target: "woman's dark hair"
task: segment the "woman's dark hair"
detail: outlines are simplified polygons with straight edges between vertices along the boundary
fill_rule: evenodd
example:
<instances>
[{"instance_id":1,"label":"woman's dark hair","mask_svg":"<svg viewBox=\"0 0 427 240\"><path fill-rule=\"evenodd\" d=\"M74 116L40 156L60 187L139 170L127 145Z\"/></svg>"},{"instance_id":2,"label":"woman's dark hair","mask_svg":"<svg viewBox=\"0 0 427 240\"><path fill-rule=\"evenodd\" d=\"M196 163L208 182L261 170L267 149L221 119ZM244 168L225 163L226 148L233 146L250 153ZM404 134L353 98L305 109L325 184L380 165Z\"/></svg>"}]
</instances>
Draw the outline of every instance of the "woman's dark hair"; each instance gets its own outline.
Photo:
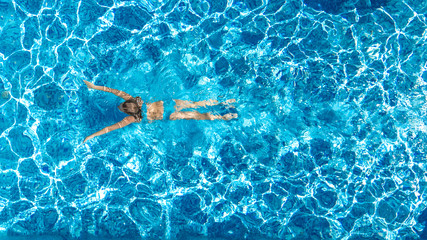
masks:
<instances>
[{"instance_id":1,"label":"woman's dark hair","mask_svg":"<svg viewBox=\"0 0 427 240\"><path fill-rule=\"evenodd\" d=\"M139 106L137 100L134 98L127 100L119 105L118 108L123 112L131 116L135 117L136 121L139 122L141 121L142 117L142 115L141 106Z\"/></svg>"}]
</instances>

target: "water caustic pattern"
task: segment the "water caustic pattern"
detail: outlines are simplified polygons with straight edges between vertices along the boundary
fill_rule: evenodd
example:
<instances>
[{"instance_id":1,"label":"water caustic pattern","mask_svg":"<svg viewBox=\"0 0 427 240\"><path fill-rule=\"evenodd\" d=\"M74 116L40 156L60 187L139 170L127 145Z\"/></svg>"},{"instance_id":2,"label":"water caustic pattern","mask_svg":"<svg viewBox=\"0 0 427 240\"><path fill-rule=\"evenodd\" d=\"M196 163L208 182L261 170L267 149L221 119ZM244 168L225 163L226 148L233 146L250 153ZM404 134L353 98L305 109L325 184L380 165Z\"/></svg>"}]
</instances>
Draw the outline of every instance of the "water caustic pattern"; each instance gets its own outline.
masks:
<instances>
[{"instance_id":1,"label":"water caustic pattern","mask_svg":"<svg viewBox=\"0 0 427 240\"><path fill-rule=\"evenodd\" d=\"M426 176L427 129L426 124L426 2L421 0L335 1L311 0L166 0L160 1L80 0L0 0L0 229L2 236L57 236L63 239L126 239L422 239L427 237ZM235 106L240 117L231 121L162 120L150 123L146 120L82 143L85 136L121 120L117 107L121 101L111 94L87 89L83 80L125 91L148 102L163 101L173 109L173 99L197 101L236 99Z\"/></svg>"}]
</instances>

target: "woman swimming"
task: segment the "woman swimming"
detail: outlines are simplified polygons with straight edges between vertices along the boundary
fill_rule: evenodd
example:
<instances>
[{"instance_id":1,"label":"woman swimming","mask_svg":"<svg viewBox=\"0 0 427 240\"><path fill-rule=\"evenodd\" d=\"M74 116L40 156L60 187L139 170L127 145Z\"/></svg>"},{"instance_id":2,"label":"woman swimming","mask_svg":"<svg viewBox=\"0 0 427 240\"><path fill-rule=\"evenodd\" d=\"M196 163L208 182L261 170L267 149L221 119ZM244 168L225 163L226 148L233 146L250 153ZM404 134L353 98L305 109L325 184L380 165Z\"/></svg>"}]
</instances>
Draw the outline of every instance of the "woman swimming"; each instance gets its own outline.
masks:
<instances>
[{"instance_id":1,"label":"woman swimming","mask_svg":"<svg viewBox=\"0 0 427 240\"><path fill-rule=\"evenodd\" d=\"M85 138L84 142L97 136L102 135L117 129L122 128L132 123L142 121L142 110L143 102L140 97L134 97L122 91L102 86L97 86L90 82L83 80L89 89L94 89L112 93L119 97L123 98L125 101L118 106L119 110L129 115L119 122L103 129ZM229 113L222 115L214 115L209 112L205 113L201 113L196 111L189 111L181 112L182 109L212 106L223 104L228 105L232 108L235 108L229 104L236 102L233 98L222 103L220 103L216 100L211 100L196 102L181 100L174 100L175 104L174 108L175 110L169 117L170 120L178 120L182 119L193 120L229 120L238 117L237 113ZM163 119L164 110L163 101L158 101L153 103L146 103L147 107L146 115L149 121L159 120Z\"/></svg>"}]
</instances>

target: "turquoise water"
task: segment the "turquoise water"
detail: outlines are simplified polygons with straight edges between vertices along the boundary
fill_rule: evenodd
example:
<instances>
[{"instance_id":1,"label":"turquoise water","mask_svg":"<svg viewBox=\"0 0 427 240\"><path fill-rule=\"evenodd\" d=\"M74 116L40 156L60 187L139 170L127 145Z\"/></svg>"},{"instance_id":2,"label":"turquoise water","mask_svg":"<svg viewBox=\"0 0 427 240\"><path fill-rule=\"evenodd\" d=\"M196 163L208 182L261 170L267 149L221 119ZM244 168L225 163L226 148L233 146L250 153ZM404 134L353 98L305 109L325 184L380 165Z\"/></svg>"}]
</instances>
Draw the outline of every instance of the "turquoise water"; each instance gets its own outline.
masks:
<instances>
[{"instance_id":1,"label":"turquoise water","mask_svg":"<svg viewBox=\"0 0 427 240\"><path fill-rule=\"evenodd\" d=\"M172 0L168 1L72 0L0 0L0 236L4 239L26 236L56 239L392 239L427 239L426 180L427 125L426 84L426 33L427 2L422 0L333 1L319 0ZM120 120L122 116L116 109L121 100L110 93L88 90L83 80L121 90L150 102L162 100L171 107L174 99L198 101L212 99L223 101L234 98L238 118L231 121L166 120L134 124L83 143L85 137Z\"/></svg>"}]
</instances>

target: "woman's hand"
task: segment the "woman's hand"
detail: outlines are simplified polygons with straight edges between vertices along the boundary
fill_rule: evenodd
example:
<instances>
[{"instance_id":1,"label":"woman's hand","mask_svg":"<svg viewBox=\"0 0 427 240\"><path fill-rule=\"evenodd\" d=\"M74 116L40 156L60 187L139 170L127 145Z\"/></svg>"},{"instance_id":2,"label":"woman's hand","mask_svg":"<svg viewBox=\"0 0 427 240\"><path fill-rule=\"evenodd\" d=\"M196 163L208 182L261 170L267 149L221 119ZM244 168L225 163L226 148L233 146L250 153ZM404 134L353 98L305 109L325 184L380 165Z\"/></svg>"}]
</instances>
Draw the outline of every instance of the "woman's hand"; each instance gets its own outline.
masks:
<instances>
[{"instance_id":1,"label":"woman's hand","mask_svg":"<svg viewBox=\"0 0 427 240\"><path fill-rule=\"evenodd\" d=\"M92 139L93 138L92 134L91 136L86 137L83 142L84 143L88 140Z\"/></svg>"},{"instance_id":2,"label":"woman's hand","mask_svg":"<svg viewBox=\"0 0 427 240\"><path fill-rule=\"evenodd\" d=\"M93 88L91 89L95 88L95 85L92 83L85 80L83 80L85 84L86 84L89 89L90 89Z\"/></svg>"}]
</instances>

